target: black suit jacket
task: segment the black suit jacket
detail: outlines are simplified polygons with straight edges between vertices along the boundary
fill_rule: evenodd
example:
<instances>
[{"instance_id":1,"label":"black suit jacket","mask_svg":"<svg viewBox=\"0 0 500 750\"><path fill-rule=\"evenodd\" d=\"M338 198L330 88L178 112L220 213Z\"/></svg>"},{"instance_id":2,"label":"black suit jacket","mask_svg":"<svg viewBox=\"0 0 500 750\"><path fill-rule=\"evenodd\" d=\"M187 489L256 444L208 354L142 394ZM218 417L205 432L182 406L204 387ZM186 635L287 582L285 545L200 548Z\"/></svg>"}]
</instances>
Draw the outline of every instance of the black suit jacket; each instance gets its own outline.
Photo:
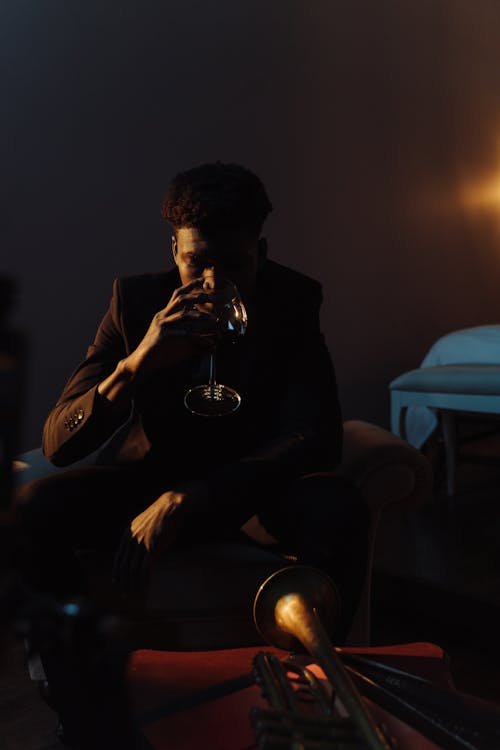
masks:
<instances>
[{"instance_id":1,"label":"black suit jacket","mask_svg":"<svg viewBox=\"0 0 500 750\"><path fill-rule=\"evenodd\" d=\"M112 438L102 452L103 463L146 462L165 475L166 491L176 480L202 478L219 497L229 499L256 491L271 481L283 481L311 472L333 468L341 458L342 421L333 366L320 329L319 314L322 296L320 283L272 261L266 261L258 276L254 302L250 311L247 334L237 343L218 352L218 380L239 390L243 403L234 414L214 419L191 415L182 403L185 391L195 381L204 382L203 372L196 375L200 362L186 363L171 371L159 372L137 392L126 424L97 392L97 385L115 369L117 362L127 356L141 341L155 313L166 305L174 290L182 284L176 270L115 280L110 306L85 357L68 381L44 428L43 449L48 459L58 466L66 466L91 453Z\"/></svg>"}]
</instances>

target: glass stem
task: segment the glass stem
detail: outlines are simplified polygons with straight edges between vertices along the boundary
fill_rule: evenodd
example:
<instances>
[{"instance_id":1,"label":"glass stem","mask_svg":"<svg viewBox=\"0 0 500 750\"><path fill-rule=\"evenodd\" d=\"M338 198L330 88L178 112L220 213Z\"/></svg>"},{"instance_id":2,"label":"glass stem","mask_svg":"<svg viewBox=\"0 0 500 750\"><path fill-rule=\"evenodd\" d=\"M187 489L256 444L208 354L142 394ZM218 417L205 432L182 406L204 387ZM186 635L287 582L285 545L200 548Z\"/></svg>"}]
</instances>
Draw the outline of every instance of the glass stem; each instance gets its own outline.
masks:
<instances>
[{"instance_id":1,"label":"glass stem","mask_svg":"<svg viewBox=\"0 0 500 750\"><path fill-rule=\"evenodd\" d=\"M211 352L210 356L209 365L209 385L211 392L216 385L216 365L215 352Z\"/></svg>"}]
</instances>

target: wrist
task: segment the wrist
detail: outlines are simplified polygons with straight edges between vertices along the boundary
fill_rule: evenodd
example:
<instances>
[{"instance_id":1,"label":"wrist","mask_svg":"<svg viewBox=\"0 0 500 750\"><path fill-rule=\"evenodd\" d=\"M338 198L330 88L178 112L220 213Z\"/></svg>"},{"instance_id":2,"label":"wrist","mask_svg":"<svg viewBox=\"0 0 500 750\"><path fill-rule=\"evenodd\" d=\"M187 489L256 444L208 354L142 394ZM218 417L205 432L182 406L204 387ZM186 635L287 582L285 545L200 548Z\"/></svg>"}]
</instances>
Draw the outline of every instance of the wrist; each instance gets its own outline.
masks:
<instances>
[{"instance_id":1,"label":"wrist","mask_svg":"<svg viewBox=\"0 0 500 750\"><path fill-rule=\"evenodd\" d=\"M159 367L160 359L158 348L142 342L130 355L117 364L120 369L120 377L126 382L133 386L140 382L141 383L151 375ZM165 360L164 356L161 360Z\"/></svg>"},{"instance_id":2,"label":"wrist","mask_svg":"<svg viewBox=\"0 0 500 750\"><path fill-rule=\"evenodd\" d=\"M149 351L143 347L140 346L126 357L118 362L117 369L119 376L123 381L131 384L132 385L143 376L147 368Z\"/></svg>"},{"instance_id":3,"label":"wrist","mask_svg":"<svg viewBox=\"0 0 500 750\"><path fill-rule=\"evenodd\" d=\"M130 403L133 396L136 373L129 365L126 360L122 360L117 363L114 372L98 385L97 389L99 396L111 405L119 409L124 409L130 406Z\"/></svg>"}]
</instances>

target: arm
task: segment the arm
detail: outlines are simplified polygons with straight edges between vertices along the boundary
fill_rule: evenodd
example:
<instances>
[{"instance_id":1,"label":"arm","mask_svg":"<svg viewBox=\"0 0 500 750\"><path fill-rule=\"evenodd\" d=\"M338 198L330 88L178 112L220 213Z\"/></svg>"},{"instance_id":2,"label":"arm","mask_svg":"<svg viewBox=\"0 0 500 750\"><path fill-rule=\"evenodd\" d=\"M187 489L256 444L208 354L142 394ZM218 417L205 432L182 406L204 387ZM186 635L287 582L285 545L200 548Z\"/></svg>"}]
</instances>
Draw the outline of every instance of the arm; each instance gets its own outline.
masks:
<instances>
[{"instance_id":1,"label":"arm","mask_svg":"<svg viewBox=\"0 0 500 750\"><path fill-rule=\"evenodd\" d=\"M195 309L195 305L210 300L210 294L202 291L203 279L199 278L175 290L166 306L155 314L143 338L132 352L128 352L122 322L122 297L120 280L115 281L110 306L97 332L94 342L89 348L85 359L73 373L45 424L43 435L43 452L54 465L66 466L84 457L98 448L128 419L136 389L159 369L171 370L181 362L206 345L214 325L214 318L212 314Z\"/></svg>"},{"instance_id":2,"label":"arm","mask_svg":"<svg viewBox=\"0 0 500 750\"><path fill-rule=\"evenodd\" d=\"M126 355L125 344L121 329L120 320L121 303L119 282L115 280L110 305L97 331L94 342L88 349L85 359L72 374L55 406L50 413L44 425L42 444L44 454L54 465L63 466L70 464L94 451L108 439L127 418L130 410L130 403L115 407L98 392L98 384L112 374Z\"/></svg>"}]
</instances>

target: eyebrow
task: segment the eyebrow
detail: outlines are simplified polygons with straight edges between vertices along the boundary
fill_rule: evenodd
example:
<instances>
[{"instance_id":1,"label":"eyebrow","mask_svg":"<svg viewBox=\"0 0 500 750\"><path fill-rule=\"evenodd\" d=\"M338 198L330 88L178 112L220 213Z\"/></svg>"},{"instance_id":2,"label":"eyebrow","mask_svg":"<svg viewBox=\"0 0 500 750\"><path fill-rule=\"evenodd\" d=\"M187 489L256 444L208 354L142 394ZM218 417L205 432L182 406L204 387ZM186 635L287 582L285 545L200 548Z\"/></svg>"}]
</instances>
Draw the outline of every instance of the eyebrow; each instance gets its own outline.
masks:
<instances>
[{"instance_id":1,"label":"eyebrow","mask_svg":"<svg viewBox=\"0 0 500 750\"><path fill-rule=\"evenodd\" d=\"M239 258L247 258L252 256L252 253L247 250L236 252L233 250L229 249L224 252L216 249L215 250L205 247L198 247L185 248L182 252L185 257L213 258L213 259L223 263Z\"/></svg>"}]
</instances>

